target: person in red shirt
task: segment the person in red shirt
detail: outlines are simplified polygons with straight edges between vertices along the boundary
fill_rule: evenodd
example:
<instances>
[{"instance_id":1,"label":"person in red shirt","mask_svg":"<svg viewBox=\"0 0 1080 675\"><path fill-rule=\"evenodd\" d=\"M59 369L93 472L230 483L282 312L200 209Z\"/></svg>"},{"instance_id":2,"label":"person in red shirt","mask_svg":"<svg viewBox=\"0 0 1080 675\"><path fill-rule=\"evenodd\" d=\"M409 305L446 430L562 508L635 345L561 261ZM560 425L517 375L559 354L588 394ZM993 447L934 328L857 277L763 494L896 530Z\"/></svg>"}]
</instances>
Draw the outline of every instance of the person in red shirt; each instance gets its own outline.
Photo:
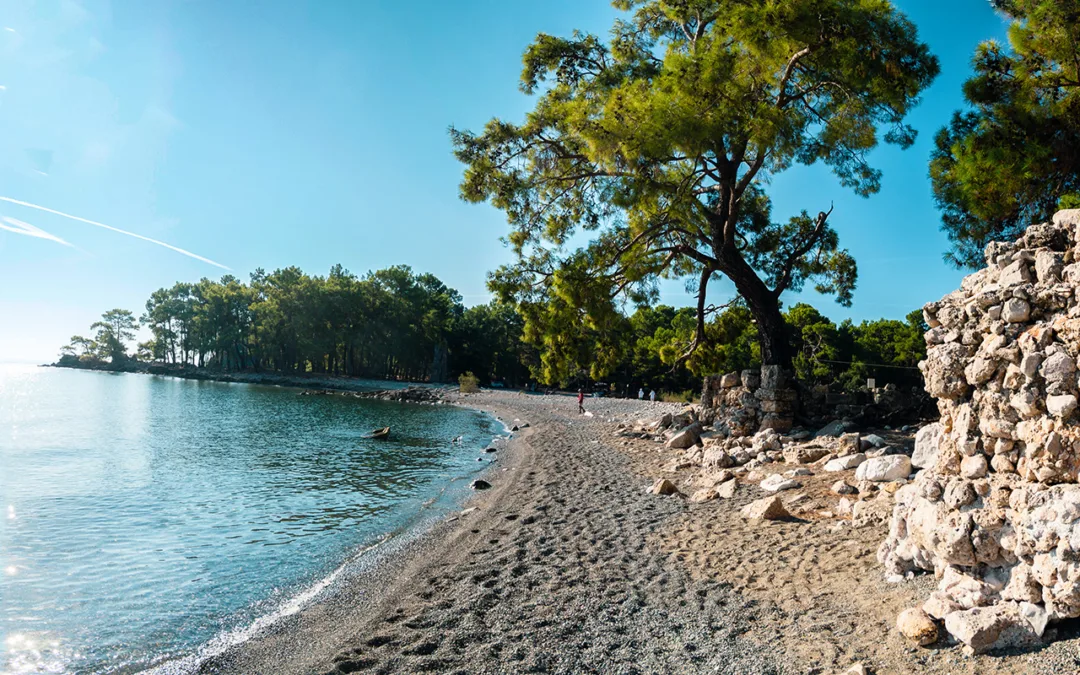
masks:
<instances>
[{"instance_id":1,"label":"person in red shirt","mask_svg":"<svg viewBox=\"0 0 1080 675\"><path fill-rule=\"evenodd\" d=\"M584 414L585 410L583 406L584 395L583 390L579 388L577 399L578 403L579 410L579 414Z\"/></svg>"}]
</instances>

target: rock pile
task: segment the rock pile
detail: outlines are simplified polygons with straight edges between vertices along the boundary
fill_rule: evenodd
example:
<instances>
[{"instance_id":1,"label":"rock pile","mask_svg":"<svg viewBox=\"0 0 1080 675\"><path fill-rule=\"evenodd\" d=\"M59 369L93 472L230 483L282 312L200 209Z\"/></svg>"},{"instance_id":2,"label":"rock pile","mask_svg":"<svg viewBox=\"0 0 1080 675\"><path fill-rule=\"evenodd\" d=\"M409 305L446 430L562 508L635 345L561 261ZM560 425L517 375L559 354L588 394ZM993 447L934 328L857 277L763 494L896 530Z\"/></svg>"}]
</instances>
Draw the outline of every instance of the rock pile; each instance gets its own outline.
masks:
<instances>
[{"instance_id":1,"label":"rock pile","mask_svg":"<svg viewBox=\"0 0 1080 675\"><path fill-rule=\"evenodd\" d=\"M1052 223L1032 225L1016 243L993 243L986 248L987 267L963 280L959 290L924 308L928 357L921 365L928 392L936 398L942 420L919 431L912 463L924 469L914 482L898 490L888 537L877 554L891 575L904 575L917 570L933 570L941 583L922 609L974 653L1041 640L1048 621L1080 616L1080 436L1077 408L1080 337L1080 210L1058 212Z\"/></svg>"},{"instance_id":2,"label":"rock pile","mask_svg":"<svg viewBox=\"0 0 1080 675\"><path fill-rule=\"evenodd\" d=\"M398 389L367 391L319 390L305 390L299 395L328 395L349 396L357 398L416 403L426 403L435 404L448 402L451 398L450 389L426 386L410 386Z\"/></svg>"},{"instance_id":3,"label":"rock pile","mask_svg":"<svg viewBox=\"0 0 1080 675\"><path fill-rule=\"evenodd\" d=\"M761 495L774 495L757 503L762 515L746 515L747 520L768 520L786 516L775 510L775 499L782 495L784 508L815 517L849 519L852 526L884 525L893 507L892 495L906 481L913 467L904 447L892 447L880 436L845 432L848 425L833 423L814 434L804 430L785 435L770 427L746 436L731 435L729 426L718 419L709 425L707 409L691 406L676 414L667 413L657 420L639 420L634 425L620 425L622 436L662 443L666 462L661 469L668 477L657 480L648 490L651 494L669 496L684 495L693 503L732 499L741 484ZM690 475L678 484L673 475L688 471Z\"/></svg>"}]
</instances>

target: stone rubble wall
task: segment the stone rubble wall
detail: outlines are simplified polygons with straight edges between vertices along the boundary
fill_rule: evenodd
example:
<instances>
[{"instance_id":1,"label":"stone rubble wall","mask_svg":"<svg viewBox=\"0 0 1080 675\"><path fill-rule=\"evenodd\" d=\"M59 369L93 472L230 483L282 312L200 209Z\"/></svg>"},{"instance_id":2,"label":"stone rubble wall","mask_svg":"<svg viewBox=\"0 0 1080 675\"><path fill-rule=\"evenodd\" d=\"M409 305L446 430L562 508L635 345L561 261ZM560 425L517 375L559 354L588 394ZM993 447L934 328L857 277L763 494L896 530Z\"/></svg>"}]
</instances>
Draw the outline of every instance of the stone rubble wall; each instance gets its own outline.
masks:
<instances>
[{"instance_id":1,"label":"stone rubble wall","mask_svg":"<svg viewBox=\"0 0 1080 675\"><path fill-rule=\"evenodd\" d=\"M877 554L889 574L899 576L919 570L935 571L940 587L922 608L973 652L1040 641L1049 621L1080 617L1080 447L1078 364L1080 349L1080 210L1058 212L1052 223L1032 225L1016 243L993 243L986 248L987 267L963 279L960 289L924 308L928 354L921 366L928 392L937 399L941 420L919 431L912 463L923 469L912 483L898 490L888 536Z\"/></svg>"},{"instance_id":2,"label":"stone rubble wall","mask_svg":"<svg viewBox=\"0 0 1080 675\"><path fill-rule=\"evenodd\" d=\"M750 436L760 430L770 429L784 433L792 428L796 411L797 393L791 386L788 378L779 366L762 366L760 370L750 370L706 377L703 386L701 405L714 417L713 422L717 428L734 437Z\"/></svg>"}]
</instances>

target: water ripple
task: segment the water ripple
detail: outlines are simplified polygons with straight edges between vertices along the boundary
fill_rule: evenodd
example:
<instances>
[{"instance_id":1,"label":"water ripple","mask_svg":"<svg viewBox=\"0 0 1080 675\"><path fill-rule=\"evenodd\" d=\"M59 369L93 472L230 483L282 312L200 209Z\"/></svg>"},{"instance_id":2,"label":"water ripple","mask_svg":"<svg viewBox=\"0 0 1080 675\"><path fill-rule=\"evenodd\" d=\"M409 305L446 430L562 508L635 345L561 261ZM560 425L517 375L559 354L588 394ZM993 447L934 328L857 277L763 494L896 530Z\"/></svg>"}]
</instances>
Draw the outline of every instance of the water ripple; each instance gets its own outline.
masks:
<instances>
[{"instance_id":1,"label":"water ripple","mask_svg":"<svg viewBox=\"0 0 1080 675\"><path fill-rule=\"evenodd\" d=\"M0 373L0 502L7 514L0 521L0 675L45 672L124 673L188 654L218 634L240 631L287 598L318 585L354 552L408 523L423 507L449 508L455 495L445 491L448 481L477 471L476 452L500 431L496 422L475 413L451 407L421 407L340 397L302 397L287 389L45 369ZM371 428L393 426L389 442L364 439ZM464 433L463 444L449 442Z\"/></svg>"}]
</instances>

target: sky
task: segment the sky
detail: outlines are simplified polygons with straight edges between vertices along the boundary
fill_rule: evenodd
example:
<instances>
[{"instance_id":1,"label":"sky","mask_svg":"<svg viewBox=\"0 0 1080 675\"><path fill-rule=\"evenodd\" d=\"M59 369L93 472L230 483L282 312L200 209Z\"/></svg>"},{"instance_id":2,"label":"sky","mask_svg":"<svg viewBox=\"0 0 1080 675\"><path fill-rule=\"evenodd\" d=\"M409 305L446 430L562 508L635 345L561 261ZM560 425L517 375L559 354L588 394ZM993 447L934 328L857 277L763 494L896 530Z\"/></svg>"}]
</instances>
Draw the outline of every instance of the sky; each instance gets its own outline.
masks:
<instances>
[{"instance_id":1,"label":"sky","mask_svg":"<svg viewBox=\"0 0 1080 675\"><path fill-rule=\"evenodd\" d=\"M519 122L534 101L517 90L521 54L537 32L568 36L575 28L605 35L617 13L606 0L412 0L268 0L258 3L223 0L5 0L0 5L0 361L51 362L72 334L85 334L101 312L117 306L139 313L156 288L229 273L246 280L251 271L295 265L319 275L338 262L357 274L399 263L434 274L462 294L467 305L486 302L485 273L512 258L500 240L508 231L504 214L487 205L468 205L457 197L462 166L452 157L447 128L480 129L492 116ZM809 301L835 321L898 318L955 289L963 274L941 262L947 244L926 173L934 134L962 104L961 88L977 43L1004 36L1006 26L985 0L896 0L941 61L942 73L907 120L921 132L917 144L904 152L890 145L874 152L873 163L884 171L883 190L867 200L842 187L824 167L796 167L773 181L774 219L836 207L830 221L860 265L854 305L848 309L810 291L784 301ZM661 301L679 306L692 304L680 284L665 284ZM710 290L717 301L732 292L723 280Z\"/></svg>"}]
</instances>

